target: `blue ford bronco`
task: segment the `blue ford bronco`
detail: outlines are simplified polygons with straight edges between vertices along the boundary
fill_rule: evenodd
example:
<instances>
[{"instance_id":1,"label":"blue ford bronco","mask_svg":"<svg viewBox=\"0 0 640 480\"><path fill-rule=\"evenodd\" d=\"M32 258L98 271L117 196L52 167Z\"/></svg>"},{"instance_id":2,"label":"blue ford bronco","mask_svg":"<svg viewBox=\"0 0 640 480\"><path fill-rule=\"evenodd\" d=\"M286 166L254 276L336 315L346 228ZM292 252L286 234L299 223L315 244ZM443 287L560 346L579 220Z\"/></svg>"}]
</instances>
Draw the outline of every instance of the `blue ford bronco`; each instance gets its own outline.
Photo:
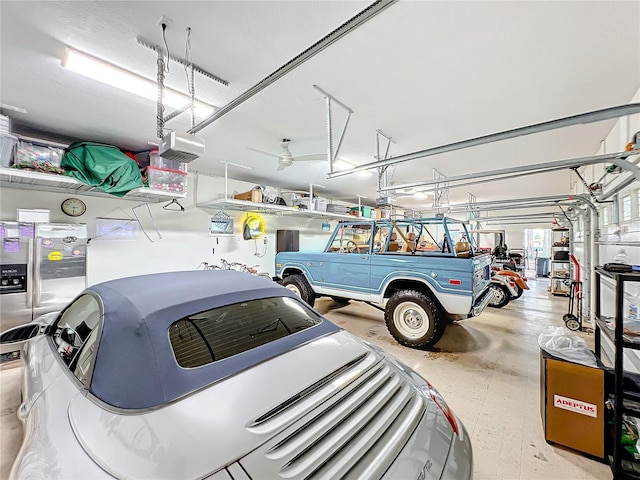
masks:
<instances>
[{"instance_id":1,"label":"blue ford bronco","mask_svg":"<svg viewBox=\"0 0 640 480\"><path fill-rule=\"evenodd\" d=\"M465 223L444 217L393 220L385 219L373 220L356 218L338 223L324 251L312 252L280 252L275 256L276 276L278 280L312 306L318 296L329 296L337 302L346 303L352 300L364 301L384 311L385 322L390 333L400 344L414 348L434 346L444 334L447 321L458 320L479 315L491 300L490 283L490 255L476 252L467 240L469 236Z\"/></svg>"}]
</instances>

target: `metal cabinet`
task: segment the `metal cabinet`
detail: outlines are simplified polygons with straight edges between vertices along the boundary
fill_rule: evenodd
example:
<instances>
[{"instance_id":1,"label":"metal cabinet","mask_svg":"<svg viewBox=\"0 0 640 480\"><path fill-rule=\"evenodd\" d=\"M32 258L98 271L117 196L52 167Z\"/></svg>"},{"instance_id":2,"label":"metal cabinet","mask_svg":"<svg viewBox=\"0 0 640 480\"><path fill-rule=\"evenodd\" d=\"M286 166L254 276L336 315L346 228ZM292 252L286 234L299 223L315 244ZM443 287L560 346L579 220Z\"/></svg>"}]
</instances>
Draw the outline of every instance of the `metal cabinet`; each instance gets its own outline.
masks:
<instances>
[{"instance_id":1,"label":"metal cabinet","mask_svg":"<svg viewBox=\"0 0 640 480\"><path fill-rule=\"evenodd\" d=\"M614 384L613 393L608 400L613 404L613 411L615 418L614 424L613 455L609 459L615 479L640 478L640 461L623 458L624 450L622 443L622 415L640 418L640 393L630 391L626 386L631 375L624 372L624 349L631 349L640 350L640 337L632 338L625 332L624 321L624 304L625 284L629 282L640 282L640 273L616 273L605 270L601 267L595 267L596 276L595 331L595 353L601 359L602 351L602 335L606 336L614 343ZM603 316L601 311L602 295L601 283L602 277L606 277L614 281L615 289L614 316L608 318Z\"/></svg>"}]
</instances>

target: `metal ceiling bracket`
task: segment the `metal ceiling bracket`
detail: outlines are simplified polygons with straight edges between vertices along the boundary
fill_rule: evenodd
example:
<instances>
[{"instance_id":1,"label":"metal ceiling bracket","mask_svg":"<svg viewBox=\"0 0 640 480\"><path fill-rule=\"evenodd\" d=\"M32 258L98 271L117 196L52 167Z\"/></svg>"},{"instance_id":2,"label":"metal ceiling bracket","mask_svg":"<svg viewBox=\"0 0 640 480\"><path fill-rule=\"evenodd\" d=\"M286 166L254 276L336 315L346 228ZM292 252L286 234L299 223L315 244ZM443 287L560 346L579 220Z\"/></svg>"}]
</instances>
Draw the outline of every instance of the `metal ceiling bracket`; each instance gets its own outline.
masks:
<instances>
[{"instance_id":1,"label":"metal ceiling bracket","mask_svg":"<svg viewBox=\"0 0 640 480\"><path fill-rule=\"evenodd\" d=\"M325 189L327 187L319 184L309 183L309 210L315 210L315 205L313 187L315 186L319 188Z\"/></svg>"},{"instance_id":2,"label":"metal ceiling bracket","mask_svg":"<svg viewBox=\"0 0 640 480\"><path fill-rule=\"evenodd\" d=\"M157 85L158 89L157 98L157 112L156 116L157 124L157 136L160 140L164 140L164 127L165 123L164 112L164 76L165 66L163 53L159 51L157 53Z\"/></svg>"},{"instance_id":3,"label":"metal ceiling bracket","mask_svg":"<svg viewBox=\"0 0 640 480\"><path fill-rule=\"evenodd\" d=\"M432 207L436 212L437 214L441 214L444 206L446 206L447 214L450 210L449 187L449 182L446 176L437 170L433 168L433 175L435 188L434 189L434 198ZM403 188L399 186L395 188Z\"/></svg>"},{"instance_id":4,"label":"metal ceiling bracket","mask_svg":"<svg viewBox=\"0 0 640 480\"><path fill-rule=\"evenodd\" d=\"M322 94L326 102L326 115L327 137L327 156L329 171L333 171L333 164L339 153L353 110L319 87L314 84L313 88ZM347 116L335 149L333 149L333 129L332 106L332 101L347 111Z\"/></svg>"},{"instance_id":5,"label":"metal ceiling bracket","mask_svg":"<svg viewBox=\"0 0 640 480\"><path fill-rule=\"evenodd\" d=\"M376 132L376 160L383 159L387 159L388 157L390 147L391 143L397 143L389 136L384 134L381 130L377 129ZM380 137L386 138L387 142L384 155L382 158L380 155Z\"/></svg>"},{"instance_id":6,"label":"metal ceiling bracket","mask_svg":"<svg viewBox=\"0 0 640 480\"><path fill-rule=\"evenodd\" d=\"M244 169L248 170L252 170L252 167L232 162L226 161L222 161L220 162L224 164L224 182L225 188L224 199L227 200L229 199L228 194L228 169L229 165L230 165Z\"/></svg>"},{"instance_id":7,"label":"metal ceiling bracket","mask_svg":"<svg viewBox=\"0 0 640 480\"><path fill-rule=\"evenodd\" d=\"M476 220L476 222L479 217L480 212L474 208L474 204L476 204L477 200L476 196L469 192L468 193L468 220L470 223L474 220Z\"/></svg>"},{"instance_id":8,"label":"metal ceiling bracket","mask_svg":"<svg viewBox=\"0 0 640 480\"><path fill-rule=\"evenodd\" d=\"M210 116L187 132L193 134L198 132L209 125L285 75L317 54L321 51L369 20L388 7L397 2L397 0L377 0L358 13L334 30L306 49L263 79L226 105L219 109Z\"/></svg>"},{"instance_id":9,"label":"metal ceiling bracket","mask_svg":"<svg viewBox=\"0 0 640 480\"><path fill-rule=\"evenodd\" d=\"M228 86L229 82L207 71L200 67L193 65L193 70L206 77L217 82L224 86ZM139 36L136 39L137 43L142 46L158 53L163 56L166 55L166 51L161 47L159 45L155 45ZM168 58L184 66L189 67L189 62L183 58L170 54Z\"/></svg>"},{"instance_id":10,"label":"metal ceiling bracket","mask_svg":"<svg viewBox=\"0 0 640 480\"><path fill-rule=\"evenodd\" d=\"M591 123L625 116L640 113L640 103L634 103L604 109L531 125L473 138L403 155L389 159L381 160L367 164L359 165L351 169L329 173L328 178L334 178L381 166L399 163L425 157L463 149L485 144L556 129L581 124Z\"/></svg>"},{"instance_id":11,"label":"metal ceiling bracket","mask_svg":"<svg viewBox=\"0 0 640 480\"><path fill-rule=\"evenodd\" d=\"M387 159L388 157L389 151L391 143L395 143L390 136L384 134L381 130L377 129L376 132L376 155L375 157L378 161L380 158ZM382 196L381 192L381 188L389 185L388 172L388 166L377 167L377 191L378 197ZM380 137L386 138L387 142L384 155L382 158L380 155Z\"/></svg>"}]
</instances>

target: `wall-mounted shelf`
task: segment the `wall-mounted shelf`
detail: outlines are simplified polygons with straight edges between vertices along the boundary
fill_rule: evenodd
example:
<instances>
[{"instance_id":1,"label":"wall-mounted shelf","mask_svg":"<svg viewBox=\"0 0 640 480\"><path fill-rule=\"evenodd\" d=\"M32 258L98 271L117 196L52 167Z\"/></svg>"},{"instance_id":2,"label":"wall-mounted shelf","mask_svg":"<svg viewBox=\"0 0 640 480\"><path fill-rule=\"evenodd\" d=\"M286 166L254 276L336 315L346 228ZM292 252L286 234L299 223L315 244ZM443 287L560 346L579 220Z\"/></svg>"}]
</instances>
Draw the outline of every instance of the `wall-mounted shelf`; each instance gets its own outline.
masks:
<instances>
[{"instance_id":1,"label":"wall-mounted shelf","mask_svg":"<svg viewBox=\"0 0 640 480\"><path fill-rule=\"evenodd\" d=\"M75 193L92 196L99 196L105 198L119 199L119 197L106 193L94 187L88 185L68 176L29 171L12 168L4 168L0 167L0 186L10 188L36 190L64 193ZM153 203L169 201L174 198L186 198L185 194L145 188L137 188L127 193L122 199L127 200L133 200Z\"/></svg>"},{"instance_id":2,"label":"wall-mounted shelf","mask_svg":"<svg viewBox=\"0 0 640 480\"><path fill-rule=\"evenodd\" d=\"M321 211L295 208L287 206L259 203L242 200L221 198L195 204L198 208L221 210L238 211L280 215L292 215L310 218L319 218L349 220L358 219L365 219L364 217Z\"/></svg>"}]
</instances>

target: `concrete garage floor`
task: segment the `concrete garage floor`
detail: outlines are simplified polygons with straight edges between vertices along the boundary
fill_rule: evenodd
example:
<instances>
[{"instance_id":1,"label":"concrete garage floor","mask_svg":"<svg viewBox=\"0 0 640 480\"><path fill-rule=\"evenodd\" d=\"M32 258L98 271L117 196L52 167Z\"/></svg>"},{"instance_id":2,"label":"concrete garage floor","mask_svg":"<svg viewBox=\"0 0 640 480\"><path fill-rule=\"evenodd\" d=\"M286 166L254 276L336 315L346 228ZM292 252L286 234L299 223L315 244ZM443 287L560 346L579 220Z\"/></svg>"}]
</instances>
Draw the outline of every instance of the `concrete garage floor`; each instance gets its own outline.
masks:
<instances>
[{"instance_id":1,"label":"concrete garage floor","mask_svg":"<svg viewBox=\"0 0 640 480\"><path fill-rule=\"evenodd\" d=\"M442 393L449 405L463 422L472 438L474 453L474 479L542 479L547 480L608 479L612 477L609 467L567 450L549 445L544 440L540 415L539 354L537 336L548 326L563 326L562 315L566 312L568 299L550 296L547 292L548 280L531 278L529 282L532 289L524 293L523 297L501 309L488 309L480 317L448 326L447 332L434 351L414 350L400 346L388 333L380 312L367 305L358 303L340 306L325 297L317 301L316 308L334 322L351 332L381 347L416 370ZM19 391L21 368L7 365L0 368L0 480L7 478L22 438L21 425L15 416L20 397ZM593 336L584 336L589 344L593 344Z\"/></svg>"}]
</instances>

